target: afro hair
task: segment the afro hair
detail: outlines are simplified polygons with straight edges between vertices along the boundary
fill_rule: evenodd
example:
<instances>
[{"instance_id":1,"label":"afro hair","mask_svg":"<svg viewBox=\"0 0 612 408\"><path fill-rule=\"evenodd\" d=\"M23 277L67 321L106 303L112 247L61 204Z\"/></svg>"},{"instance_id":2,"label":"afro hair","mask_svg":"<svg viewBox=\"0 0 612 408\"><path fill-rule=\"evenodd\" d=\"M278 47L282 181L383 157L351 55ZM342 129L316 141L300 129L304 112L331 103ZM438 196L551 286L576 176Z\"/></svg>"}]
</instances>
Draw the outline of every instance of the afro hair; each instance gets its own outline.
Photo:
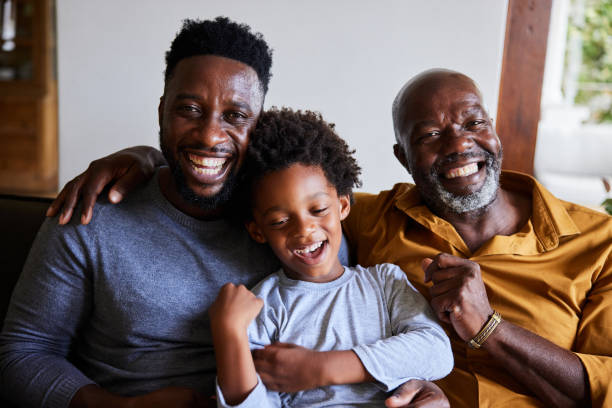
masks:
<instances>
[{"instance_id":1,"label":"afro hair","mask_svg":"<svg viewBox=\"0 0 612 408\"><path fill-rule=\"evenodd\" d=\"M250 202L256 183L269 173L287 168L295 164L300 164L308 166L319 166L323 171L329 183L334 186L339 195L347 195L352 199L352 188L361 186L360 176L361 170L356 160L353 156L354 151L349 148L346 142L335 133L333 124L325 122L319 113L308 111L294 111L288 108L273 108L267 111L262 112L256 127L251 136L246 162L244 168L244 181L243 202ZM242 215L249 217L250 208L247 213Z\"/></svg>"},{"instance_id":2,"label":"afro hair","mask_svg":"<svg viewBox=\"0 0 612 408\"><path fill-rule=\"evenodd\" d=\"M182 28L173 41L170 48L166 53L166 59L165 82L167 83L171 77L177 64L183 59L198 55L214 55L224 57L238 61L250 66L257 74L265 95L271 77L272 51L260 33L252 33L249 25L236 23L225 17L218 17L214 20L184 20Z\"/></svg>"}]
</instances>

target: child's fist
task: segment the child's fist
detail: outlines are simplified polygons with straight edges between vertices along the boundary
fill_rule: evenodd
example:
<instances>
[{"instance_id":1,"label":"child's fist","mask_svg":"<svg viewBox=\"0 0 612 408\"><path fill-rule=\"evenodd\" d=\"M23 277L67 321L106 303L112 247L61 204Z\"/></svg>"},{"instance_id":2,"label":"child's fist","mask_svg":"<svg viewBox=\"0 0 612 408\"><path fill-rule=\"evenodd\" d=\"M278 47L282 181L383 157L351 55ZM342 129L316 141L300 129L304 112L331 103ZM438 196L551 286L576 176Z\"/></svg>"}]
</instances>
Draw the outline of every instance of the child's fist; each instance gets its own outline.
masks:
<instances>
[{"instance_id":1,"label":"child's fist","mask_svg":"<svg viewBox=\"0 0 612 408\"><path fill-rule=\"evenodd\" d=\"M209 310L209 314L213 331L218 330L237 330L245 332L249 324L259 313L263 305L263 300L257 297L243 285L235 285L232 283L227 283L221 289L216 299L211 306Z\"/></svg>"}]
</instances>

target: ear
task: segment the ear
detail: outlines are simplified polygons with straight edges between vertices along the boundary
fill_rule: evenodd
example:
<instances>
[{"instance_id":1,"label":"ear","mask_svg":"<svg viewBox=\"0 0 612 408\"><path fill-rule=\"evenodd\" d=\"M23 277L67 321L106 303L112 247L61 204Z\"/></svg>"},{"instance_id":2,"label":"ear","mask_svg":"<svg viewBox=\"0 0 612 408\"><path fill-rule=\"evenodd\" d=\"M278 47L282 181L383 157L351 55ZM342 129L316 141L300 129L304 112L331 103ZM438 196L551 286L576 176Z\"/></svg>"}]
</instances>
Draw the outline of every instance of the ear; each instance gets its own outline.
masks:
<instances>
[{"instance_id":1,"label":"ear","mask_svg":"<svg viewBox=\"0 0 612 408\"><path fill-rule=\"evenodd\" d=\"M162 126L162 122L164 107L164 103L165 101L164 96L163 94L160 98L160 101L158 107L158 121L161 131Z\"/></svg>"},{"instance_id":2,"label":"ear","mask_svg":"<svg viewBox=\"0 0 612 408\"><path fill-rule=\"evenodd\" d=\"M340 202L340 219L341 221L345 219L348 215L350 211L350 199L349 195L342 195L338 197Z\"/></svg>"},{"instance_id":3,"label":"ear","mask_svg":"<svg viewBox=\"0 0 612 408\"><path fill-rule=\"evenodd\" d=\"M411 173L409 162L406 156L405 150L398 144L394 144L393 148L394 154L395 156L405 169L410 173Z\"/></svg>"},{"instance_id":4,"label":"ear","mask_svg":"<svg viewBox=\"0 0 612 408\"><path fill-rule=\"evenodd\" d=\"M245 223L245 227L246 227L249 234L253 240L257 242L262 244L267 242L267 241L261 230L257 224L254 220L250 220Z\"/></svg>"}]
</instances>

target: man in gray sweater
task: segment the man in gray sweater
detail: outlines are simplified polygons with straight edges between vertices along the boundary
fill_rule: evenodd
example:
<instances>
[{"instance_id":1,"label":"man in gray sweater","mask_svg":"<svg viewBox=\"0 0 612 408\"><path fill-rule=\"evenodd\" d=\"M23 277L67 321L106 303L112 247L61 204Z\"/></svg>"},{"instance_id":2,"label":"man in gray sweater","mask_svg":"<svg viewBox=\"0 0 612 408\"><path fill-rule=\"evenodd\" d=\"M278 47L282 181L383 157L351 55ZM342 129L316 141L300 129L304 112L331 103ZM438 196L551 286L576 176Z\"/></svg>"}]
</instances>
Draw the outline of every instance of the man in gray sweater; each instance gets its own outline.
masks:
<instances>
[{"instance_id":1,"label":"man in gray sweater","mask_svg":"<svg viewBox=\"0 0 612 408\"><path fill-rule=\"evenodd\" d=\"M201 395L214 395L215 365L207 313L221 286L229 281L251 286L278 267L268 250L250 240L243 227L231 224L224 215L250 136L260 113L270 77L271 51L259 34L253 34L248 27L220 18L213 21L186 21L166 55L165 89L159 105L160 142L168 167L161 168L152 181L117 207L106 203L97 206L87 227L73 222L60 227L55 219L48 219L40 231L12 297L0 344L1 389L4 395L21 406L77 407L82 406L197 406Z\"/></svg>"},{"instance_id":2,"label":"man in gray sweater","mask_svg":"<svg viewBox=\"0 0 612 408\"><path fill-rule=\"evenodd\" d=\"M250 240L244 228L229 221L226 212L249 139L261 111L270 76L271 52L260 35L251 33L249 27L221 18L211 21L186 21L166 55L165 89L159 105L160 143L167 166L158 170L153 179L116 206L106 201L83 215L89 226L79 225L77 219L61 227L55 218L47 221L41 229L13 295L0 338L0 392L20 406L79 407L202 407L214 392L215 365L207 311L222 285L228 282L250 286L278 268L278 263L267 249ZM404 400L419 399L419 406L437 406L444 398L432 383L422 382L402 390ZM69 217L60 217L63 225Z\"/></svg>"}]
</instances>

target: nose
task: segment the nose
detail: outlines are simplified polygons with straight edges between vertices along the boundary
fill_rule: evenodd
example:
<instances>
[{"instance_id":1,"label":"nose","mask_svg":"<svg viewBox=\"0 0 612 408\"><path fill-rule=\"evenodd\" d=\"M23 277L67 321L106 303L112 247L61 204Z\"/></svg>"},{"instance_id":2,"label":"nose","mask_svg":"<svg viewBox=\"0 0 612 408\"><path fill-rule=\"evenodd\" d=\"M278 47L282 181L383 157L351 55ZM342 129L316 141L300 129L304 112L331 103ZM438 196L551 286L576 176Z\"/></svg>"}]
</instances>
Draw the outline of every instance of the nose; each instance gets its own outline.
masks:
<instances>
[{"instance_id":1,"label":"nose","mask_svg":"<svg viewBox=\"0 0 612 408\"><path fill-rule=\"evenodd\" d=\"M463 131L460 127L454 126L449 126L443 133L442 146L442 153L446 155L454 153L462 153L471 149L474 143L472 136L467 132Z\"/></svg>"},{"instance_id":2,"label":"nose","mask_svg":"<svg viewBox=\"0 0 612 408\"><path fill-rule=\"evenodd\" d=\"M298 238L303 238L307 237L311 234L316 230L316 226L312 218L308 216L300 216L295 218L294 224L293 235Z\"/></svg>"},{"instance_id":3,"label":"nose","mask_svg":"<svg viewBox=\"0 0 612 408\"><path fill-rule=\"evenodd\" d=\"M227 136L224 130L220 119L211 114L204 115L198 123L194 130L196 138L206 147L211 148L224 142L227 140Z\"/></svg>"}]
</instances>

